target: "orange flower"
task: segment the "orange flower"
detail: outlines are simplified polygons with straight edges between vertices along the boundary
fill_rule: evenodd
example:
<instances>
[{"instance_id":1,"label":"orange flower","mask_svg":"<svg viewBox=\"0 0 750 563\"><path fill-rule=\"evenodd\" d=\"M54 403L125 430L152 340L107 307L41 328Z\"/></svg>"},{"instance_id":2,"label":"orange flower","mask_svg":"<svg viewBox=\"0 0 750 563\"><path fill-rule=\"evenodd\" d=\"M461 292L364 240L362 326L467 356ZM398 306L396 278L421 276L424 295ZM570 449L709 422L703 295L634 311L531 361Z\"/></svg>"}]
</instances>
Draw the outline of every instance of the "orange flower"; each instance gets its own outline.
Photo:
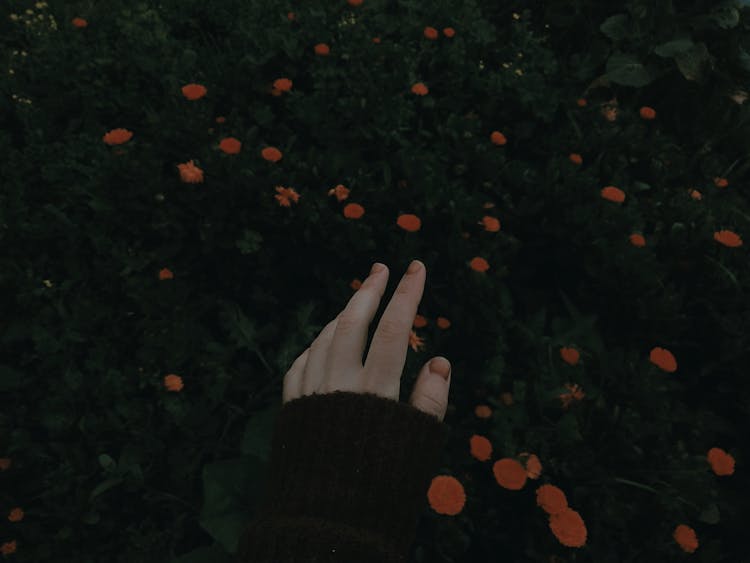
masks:
<instances>
[{"instance_id":1,"label":"orange flower","mask_svg":"<svg viewBox=\"0 0 750 563\"><path fill-rule=\"evenodd\" d=\"M730 230L722 230L714 233L714 239L724 245L728 247L737 247L742 246L743 243L741 237L732 231Z\"/></svg>"},{"instance_id":2,"label":"orange flower","mask_svg":"<svg viewBox=\"0 0 750 563\"><path fill-rule=\"evenodd\" d=\"M504 405L509 406L513 405L514 401L513 400L513 396L511 392L503 392L501 395L501 401L502 401Z\"/></svg>"},{"instance_id":3,"label":"orange flower","mask_svg":"<svg viewBox=\"0 0 750 563\"><path fill-rule=\"evenodd\" d=\"M4 555L8 555L16 552L17 546L16 540L11 541L3 543L0 547L0 552Z\"/></svg>"},{"instance_id":4,"label":"orange flower","mask_svg":"<svg viewBox=\"0 0 750 563\"><path fill-rule=\"evenodd\" d=\"M701 200L702 198L702 193L695 189L691 189L690 191L689 189L689 193L692 198L696 200Z\"/></svg>"},{"instance_id":5,"label":"orange flower","mask_svg":"<svg viewBox=\"0 0 750 563\"><path fill-rule=\"evenodd\" d=\"M164 268L160 270L159 275L159 279L162 280L169 279L173 279L174 277L173 272L167 268Z\"/></svg>"},{"instance_id":6,"label":"orange flower","mask_svg":"<svg viewBox=\"0 0 750 563\"><path fill-rule=\"evenodd\" d=\"M424 36L428 39L434 40L438 38L438 31L434 28L428 26L424 28Z\"/></svg>"},{"instance_id":7,"label":"orange flower","mask_svg":"<svg viewBox=\"0 0 750 563\"><path fill-rule=\"evenodd\" d=\"M420 337L411 329L409 337L409 346L416 352L418 352L424 348L424 338Z\"/></svg>"},{"instance_id":8,"label":"orange flower","mask_svg":"<svg viewBox=\"0 0 750 563\"><path fill-rule=\"evenodd\" d=\"M76 17L72 19L72 25L78 28L84 28L88 26L88 22L84 18L78 17Z\"/></svg>"},{"instance_id":9,"label":"orange flower","mask_svg":"<svg viewBox=\"0 0 750 563\"><path fill-rule=\"evenodd\" d=\"M716 186L722 188L727 187L729 183L727 179L722 177L714 177L714 182Z\"/></svg>"},{"instance_id":10,"label":"orange flower","mask_svg":"<svg viewBox=\"0 0 750 563\"><path fill-rule=\"evenodd\" d=\"M565 493L557 486L550 484L544 484L536 489L536 503L546 512L550 515L558 514L568 508L568 503Z\"/></svg>"},{"instance_id":11,"label":"orange flower","mask_svg":"<svg viewBox=\"0 0 750 563\"><path fill-rule=\"evenodd\" d=\"M645 239L642 235L638 233L634 233L629 236L629 239L632 245L638 247L644 247L645 245Z\"/></svg>"},{"instance_id":12,"label":"orange flower","mask_svg":"<svg viewBox=\"0 0 750 563\"><path fill-rule=\"evenodd\" d=\"M193 160L191 160L186 163L178 164L177 167L179 171L182 182L187 183L201 183L204 181L203 170L195 166Z\"/></svg>"},{"instance_id":13,"label":"orange flower","mask_svg":"<svg viewBox=\"0 0 750 563\"><path fill-rule=\"evenodd\" d=\"M430 506L436 513L447 515L456 515L462 511L466 501L466 494L463 486L455 477L448 475L438 475L432 479L427 495Z\"/></svg>"},{"instance_id":14,"label":"orange flower","mask_svg":"<svg viewBox=\"0 0 750 563\"><path fill-rule=\"evenodd\" d=\"M128 141L133 137L133 133L127 129L121 128L116 128L106 133L103 137L103 141L110 146L115 145L119 145L124 143Z\"/></svg>"},{"instance_id":15,"label":"orange flower","mask_svg":"<svg viewBox=\"0 0 750 563\"><path fill-rule=\"evenodd\" d=\"M239 140L233 137L228 137L221 140L219 144L219 148L226 154L237 154L240 152L242 144Z\"/></svg>"},{"instance_id":16,"label":"orange flower","mask_svg":"<svg viewBox=\"0 0 750 563\"><path fill-rule=\"evenodd\" d=\"M198 84L192 83L187 85L183 86L181 90L184 96L189 100L196 100L201 98L205 96L207 92L205 86Z\"/></svg>"},{"instance_id":17,"label":"orange flower","mask_svg":"<svg viewBox=\"0 0 750 563\"><path fill-rule=\"evenodd\" d=\"M473 270L479 272L486 272L489 268L489 264L484 258L480 257L476 257L471 260L470 266Z\"/></svg>"},{"instance_id":18,"label":"orange flower","mask_svg":"<svg viewBox=\"0 0 750 563\"><path fill-rule=\"evenodd\" d=\"M429 91L427 87L422 82L418 82L413 85L411 89L412 93L422 96L426 95Z\"/></svg>"},{"instance_id":19,"label":"orange flower","mask_svg":"<svg viewBox=\"0 0 750 563\"><path fill-rule=\"evenodd\" d=\"M0 459L0 469L2 470L6 470L10 468L12 464L12 462L10 458L4 457Z\"/></svg>"},{"instance_id":20,"label":"orange flower","mask_svg":"<svg viewBox=\"0 0 750 563\"><path fill-rule=\"evenodd\" d=\"M677 363L673 354L667 349L659 347L654 347L650 353L650 361L661 369L668 372L675 372L677 368Z\"/></svg>"},{"instance_id":21,"label":"orange flower","mask_svg":"<svg viewBox=\"0 0 750 563\"><path fill-rule=\"evenodd\" d=\"M504 458L495 462L493 466L493 473L498 484L503 487L512 490L518 490L522 489L526 482L527 478L526 471L523 467L517 460L510 458Z\"/></svg>"},{"instance_id":22,"label":"orange flower","mask_svg":"<svg viewBox=\"0 0 750 563\"><path fill-rule=\"evenodd\" d=\"M586 544L587 534L587 530L584 522L579 513L569 507L560 512L550 516L549 525L551 530L560 543L568 547L581 547Z\"/></svg>"},{"instance_id":23,"label":"orange flower","mask_svg":"<svg viewBox=\"0 0 750 563\"><path fill-rule=\"evenodd\" d=\"M503 133L502 133L498 131L493 131L490 136L491 142L497 145L505 145L507 142L507 140Z\"/></svg>"},{"instance_id":24,"label":"orange flower","mask_svg":"<svg viewBox=\"0 0 750 563\"><path fill-rule=\"evenodd\" d=\"M603 107L601 111L603 116L610 122L614 122L617 118L618 109L615 107Z\"/></svg>"},{"instance_id":25,"label":"orange flower","mask_svg":"<svg viewBox=\"0 0 750 563\"><path fill-rule=\"evenodd\" d=\"M485 226L485 231L492 232L498 232L500 229L500 223L498 219L490 216L484 216L478 224Z\"/></svg>"},{"instance_id":26,"label":"orange flower","mask_svg":"<svg viewBox=\"0 0 750 563\"><path fill-rule=\"evenodd\" d=\"M401 214L397 219L397 225L403 229L409 232L415 232L421 229L421 221L417 215L411 214Z\"/></svg>"},{"instance_id":27,"label":"orange flower","mask_svg":"<svg viewBox=\"0 0 750 563\"><path fill-rule=\"evenodd\" d=\"M437 326L442 329L446 329L450 327L450 323L451 324L449 320L443 317L438 317L436 321Z\"/></svg>"},{"instance_id":28,"label":"orange flower","mask_svg":"<svg viewBox=\"0 0 750 563\"><path fill-rule=\"evenodd\" d=\"M278 194L274 196L279 202L280 206L291 207L290 199L297 203L299 200L299 194L292 188L285 188L281 186L276 186L275 189L278 193Z\"/></svg>"},{"instance_id":29,"label":"orange flower","mask_svg":"<svg viewBox=\"0 0 750 563\"><path fill-rule=\"evenodd\" d=\"M710 464L712 469L717 476L726 476L734 474L735 460L732 456L722 449L717 447L713 447L708 452L707 459Z\"/></svg>"},{"instance_id":30,"label":"orange flower","mask_svg":"<svg viewBox=\"0 0 750 563\"><path fill-rule=\"evenodd\" d=\"M580 154L576 153L571 153L569 157L570 161L577 165L581 165L583 161L582 157Z\"/></svg>"},{"instance_id":31,"label":"orange flower","mask_svg":"<svg viewBox=\"0 0 750 563\"><path fill-rule=\"evenodd\" d=\"M413 322L413 326L416 328L422 328L428 324L427 319L423 316L417 313Z\"/></svg>"},{"instance_id":32,"label":"orange flower","mask_svg":"<svg viewBox=\"0 0 750 563\"><path fill-rule=\"evenodd\" d=\"M447 27L443 29L443 32L446 37L452 38L455 34L455 30L451 27Z\"/></svg>"},{"instance_id":33,"label":"orange flower","mask_svg":"<svg viewBox=\"0 0 750 563\"><path fill-rule=\"evenodd\" d=\"M483 436L475 434L470 437L470 452L473 457L480 461L485 461L490 460L493 448L490 440Z\"/></svg>"},{"instance_id":34,"label":"orange flower","mask_svg":"<svg viewBox=\"0 0 750 563\"><path fill-rule=\"evenodd\" d=\"M265 160L273 162L278 162L282 158L282 154L280 150L275 147L270 146L265 148L261 151L262 156Z\"/></svg>"},{"instance_id":35,"label":"orange flower","mask_svg":"<svg viewBox=\"0 0 750 563\"><path fill-rule=\"evenodd\" d=\"M330 49L328 45L324 43L319 43L314 46L314 50L317 55L325 56L329 55L330 51Z\"/></svg>"},{"instance_id":36,"label":"orange flower","mask_svg":"<svg viewBox=\"0 0 750 563\"><path fill-rule=\"evenodd\" d=\"M182 390L183 386L181 377L172 373L168 375L164 376L164 386L167 390L176 392Z\"/></svg>"},{"instance_id":37,"label":"orange flower","mask_svg":"<svg viewBox=\"0 0 750 563\"><path fill-rule=\"evenodd\" d=\"M287 17L289 21L294 21L296 18L296 16L294 12L288 12Z\"/></svg>"},{"instance_id":38,"label":"orange flower","mask_svg":"<svg viewBox=\"0 0 750 563\"><path fill-rule=\"evenodd\" d=\"M372 42L376 44L380 44L381 42L381 41L380 37L374 37L373 39L372 37Z\"/></svg>"},{"instance_id":39,"label":"orange flower","mask_svg":"<svg viewBox=\"0 0 750 563\"><path fill-rule=\"evenodd\" d=\"M360 6L363 2L363 0L347 0L348 3L352 6Z\"/></svg>"},{"instance_id":40,"label":"orange flower","mask_svg":"<svg viewBox=\"0 0 750 563\"><path fill-rule=\"evenodd\" d=\"M540 460L535 454L531 454L524 452L518 455L525 468L528 477L532 479L537 479L540 477L542 470L542 466Z\"/></svg>"},{"instance_id":41,"label":"orange flower","mask_svg":"<svg viewBox=\"0 0 750 563\"><path fill-rule=\"evenodd\" d=\"M8 520L12 522L17 522L23 520L24 516L24 512L21 507L17 507L12 509L8 517Z\"/></svg>"},{"instance_id":42,"label":"orange flower","mask_svg":"<svg viewBox=\"0 0 750 563\"><path fill-rule=\"evenodd\" d=\"M587 100L584 98L581 98L577 99L577 105L580 107L585 107L587 104Z\"/></svg>"},{"instance_id":43,"label":"orange flower","mask_svg":"<svg viewBox=\"0 0 750 563\"><path fill-rule=\"evenodd\" d=\"M491 417L492 411L490 407L486 405L482 404L483 405L477 405L474 410L475 414L478 418L486 419Z\"/></svg>"},{"instance_id":44,"label":"orange flower","mask_svg":"<svg viewBox=\"0 0 750 563\"><path fill-rule=\"evenodd\" d=\"M170 374L165 376L163 381L164 385L168 391L177 392L181 391L183 387L183 381L181 377L174 374Z\"/></svg>"},{"instance_id":45,"label":"orange flower","mask_svg":"<svg viewBox=\"0 0 750 563\"><path fill-rule=\"evenodd\" d=\"M561 359L570 365L575 365L579 362L580 354L577 349L570 347L562 347L560 350Z\"/></svg>"},{"instance_id":46,"label":"orange flower","mask_svg":"<svg viewBox=\"0 0 750 563\"><path fill-rule=\"evenodd\" d=\"M601 197L610 201L618 203L622 203L625 199L625 193L620 189L614 186L607 186L601 190Z\"/></svg>"},{"instance_id":47,"label":"orange flower","mask_svg":"<svg viewBox=\"0 0 750 563\"><path fill-rule=\"evenodd\" d=\"M685 552L692 553L698 548L699 544L695 531L691 527L684 524L680 524L675 529L673 533L673 538Z\"/></svg>"},{"instance_id":48,"label":"orange flower","mask_svg":"<svg viewBox=\"0 0 750 563\"><path fill-rule=\"evenodd\" d=\"M567 408L573 400L581 401L585 396L585 394L579 386L578 384L571 385L570 383L566 383L565 386L570 392L561 394L560 397L563 403L563 408Z\"/></svg>"},{"instance_id":49,"label":"orange flower","mask_svg":"<svg viewBox=\"0 0 750 563\"><path fill-rule=\"evenodd\" d=\"M338 201L340 202L348 198L350 191L351 190L340 184L333 188L328 191L328 195L335 195Z\"/></svg>"},{"instance_id":50,"label":"orange flower","mask_svg":"<svg viewBox=\"0 0 750 563\"><path fill-rule=\"evenodd\" d=\"M365 210L360 204L354 203L349 203L344 207L343 211L344 217L352 219L357 219L361 218L364 214Z\"/></svg>"},{"instance_id":51,"label":"orange flower","mask_svg":"<svg viewBox=\"0 0 750 563\"><path fill-rule=\"evenodd\" d=\"M282 92L287 92L291 90L293 83L290 79L286 78L278 78L273 83L273 87Z\"/></svg>"},{"instance_id":52,"label":"orange flower","mask_svg":"<svg viewBox=\"0 0 750 563\"><path fill-rule=\"evenodd\" d=\"M648 106L645 106L640 108L640 115L643 119L647 120L651 120L655 119L656 113L656 111L652 108Z\"/></svg>"}]
</instances>

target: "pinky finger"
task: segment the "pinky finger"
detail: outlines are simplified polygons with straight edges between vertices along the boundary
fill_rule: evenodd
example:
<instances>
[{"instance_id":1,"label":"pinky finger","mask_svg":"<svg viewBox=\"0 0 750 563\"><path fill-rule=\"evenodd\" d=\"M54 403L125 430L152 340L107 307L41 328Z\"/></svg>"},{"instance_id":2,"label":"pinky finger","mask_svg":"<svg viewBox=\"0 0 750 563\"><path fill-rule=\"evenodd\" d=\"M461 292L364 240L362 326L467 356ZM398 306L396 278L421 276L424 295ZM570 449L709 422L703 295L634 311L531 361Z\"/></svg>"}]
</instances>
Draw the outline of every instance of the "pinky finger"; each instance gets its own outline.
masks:
<instances>
[{"instance_id":1,"label":"pinky finger","mask_svg":"<svg viewBox=\"0 0 750 563\"><path fill-rule=\"evenodd\" d=\"M302 394L302 378L304 371L310 352L311 347L308 347L294 362L284 377L283 381L282 404L286 403L301 396Z\"/></svg>"}]
</instances>

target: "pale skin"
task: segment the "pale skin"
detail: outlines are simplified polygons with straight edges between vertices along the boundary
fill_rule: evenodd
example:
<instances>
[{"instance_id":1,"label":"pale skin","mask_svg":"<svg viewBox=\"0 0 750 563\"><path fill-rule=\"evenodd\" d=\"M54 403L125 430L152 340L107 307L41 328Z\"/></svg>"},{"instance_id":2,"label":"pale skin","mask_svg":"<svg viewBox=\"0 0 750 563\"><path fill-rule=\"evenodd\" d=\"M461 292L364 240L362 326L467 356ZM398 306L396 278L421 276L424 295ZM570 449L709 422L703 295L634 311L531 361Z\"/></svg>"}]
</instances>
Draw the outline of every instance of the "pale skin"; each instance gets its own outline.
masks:
<instances>
[{"instance_id":1,"label":"pale skin","mask_svg":"<svg viewBox=\"0 0 750 563\"><path fill-rule=\"evenodd\" d=\"M283 403L308 395L331 393L338 390L359 393L372 393L398 402L402 372L405 364L410 333L423 293L427 268L417 259L418 271L404 274L381 318L370 345L364 365L362 359L370 325L378 308L387 284L389 271L384 264L374 263L383 267L380 272L370 274L339 315L327 324L310 346L295 360L283 379ZM446 376L431 371L430 367L442 364L449 369L450 363L443 356L435 356L423 365L408 402L414 407L443 421L447 410L450 385L450 377L446 370Z\"/></svg>"}]
</instances>

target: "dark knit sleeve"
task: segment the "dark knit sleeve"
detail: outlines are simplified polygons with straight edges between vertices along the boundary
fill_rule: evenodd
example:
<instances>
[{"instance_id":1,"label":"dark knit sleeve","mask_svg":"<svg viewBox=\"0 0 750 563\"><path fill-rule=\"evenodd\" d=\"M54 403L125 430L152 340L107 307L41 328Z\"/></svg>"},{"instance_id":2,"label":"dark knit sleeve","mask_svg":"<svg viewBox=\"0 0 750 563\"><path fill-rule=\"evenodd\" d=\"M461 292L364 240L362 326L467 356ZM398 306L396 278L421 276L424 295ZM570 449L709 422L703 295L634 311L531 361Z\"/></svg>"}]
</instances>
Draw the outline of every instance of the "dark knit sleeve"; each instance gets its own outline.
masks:
<instances>
[{"instance_id":1,"label":"dark knit sleeve","mask_svg":"<svg viewBox=\"0 0 750 563\"><path fill-rule=\"evenodd\" d=\"M428 508L427 491L437 469L447 436L447 427L435 417L427 414L406 403L380 397L376 395L338 391L333 393L304 396L284 404L277 418L273 435L267 487L261 505L239 539L237 561L243 563L333 563L403 563L407 561L421 512Z\"/></svg>"}]
</instances>

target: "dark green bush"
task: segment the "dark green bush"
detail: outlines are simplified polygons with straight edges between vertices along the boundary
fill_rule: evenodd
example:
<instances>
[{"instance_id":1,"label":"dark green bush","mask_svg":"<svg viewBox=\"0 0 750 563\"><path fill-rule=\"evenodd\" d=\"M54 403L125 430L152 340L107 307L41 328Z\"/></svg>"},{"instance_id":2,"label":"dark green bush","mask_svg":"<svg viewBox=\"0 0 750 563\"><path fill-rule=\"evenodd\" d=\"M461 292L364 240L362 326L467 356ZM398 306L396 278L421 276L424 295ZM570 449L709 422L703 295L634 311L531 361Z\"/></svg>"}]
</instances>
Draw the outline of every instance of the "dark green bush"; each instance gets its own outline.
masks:
<instances>
[{"instance_id":1,"label":"dark green bush","mask_svg":"<svg viewBox=\"0 0 750 563\"><path fill-rule=\"evenodd\" d=\"M744 239L749 231L750 112L745 101L750 77L749 2L594 1L510 2L384 0L287 3L264 1L62 2L38 3L15 0L1 6L0 285L5 299L0 368L0 509L0 544L11 562L227 562L263 488L272 422L280 407L282 378L295 358L345 305L374 260L390 266L388 297L412 257L425 262L428 276L418 318L400 392L406 401L418 369L431 355L445 355L454 367L447 421L453 433L439 474L455 477L466 491L466 503L455 517L425 509L412 555L415 561L632 562L670 561L737 562L745 555L743 519L750 505L744 462L750 387L745 371L750 359L750 268ZM570 548L557 539L535 497L540 484L559 486L588 529L585 546ZM543 473L518 491L501 487L492 470L496 459L523 459L524 451L539 456ZM737 463L736 473L718 476L707 459L711 448L723 448ZM700 546L687 554L672 534L680 524L694 529ZM492 444L491 460L478 460L469 444L484 437ZM657 367L658 347L676 358L676 372ZM419 230L405 230L397 220L405 214L420 218ZM119 128L133 134L115 145L108 135ZM271 90L280 77L293 81L289 92ZM261 150L278 147L282 160L267 161ZM206 95L189 100L190 84L206 87ZM225 152L229 137L242 143L236 155ZM330 46L329 56L315 54L319 42ZM417 82L427 86L426 96L412 93ZM365 213L351 217L352 203Z\"/></svg>"}]
</instances>

